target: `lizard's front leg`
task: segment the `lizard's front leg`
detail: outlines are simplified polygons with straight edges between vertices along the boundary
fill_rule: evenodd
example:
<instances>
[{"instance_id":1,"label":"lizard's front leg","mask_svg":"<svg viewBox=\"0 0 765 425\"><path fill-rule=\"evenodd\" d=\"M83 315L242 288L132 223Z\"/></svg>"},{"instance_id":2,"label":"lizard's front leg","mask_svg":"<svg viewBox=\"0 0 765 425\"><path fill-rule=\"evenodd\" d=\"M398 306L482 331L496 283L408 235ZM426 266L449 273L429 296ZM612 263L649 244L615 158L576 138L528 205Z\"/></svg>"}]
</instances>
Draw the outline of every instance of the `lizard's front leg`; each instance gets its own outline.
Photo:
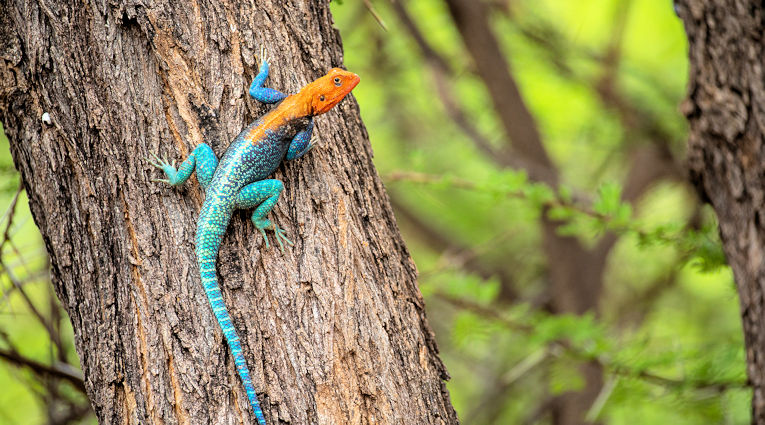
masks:
<instances>
[{"instance_id":1,"label":"lizard's front leg","mask_svg":"<svg viewBox=\"0 0 765 425\"><path fill-rule=\"evenodd\" d=\"M269 67L268 60L265 49L261 49L261 55L262 62L257 75L253 81L249 89L249 94L258 101L268 104L276 103L287 97L285 94L275 89L264 87L265 80L267 79L269 72Z\"/></svg>"},{"instance_id":2,"label":"lizard's front leg","mask_svg":"<svg viewBox=\"0 0 765 425\"><path fill-rule=\"evenodd\" d=\"M282 240L293 246L293 242L286 238L284 234L285 232L269 220L265 218L275 205L284 187L280 180L272 179L268 179L251 183L240 190L236 197L235 204L237 208L243 209L256 207L251 219L256 227L264 237L267 249L269 246L269 242L265 230L273 230L277 241L282 252L284 252Z\"/></svg>"},{"instance_id":3,"label":"lizard's front leg","mask_svg":"<svg viewBox=\"0 0 765 425\"><path fill-rule=\"evenodd\" d=\"M152 159L148 159L151 164L164 172L167 178L165 179L151 179L154 181L166 183L172 186L178 186L184 183L190 176L192 172L196 170L197 174L197 179L205 190L210 183L218 163L218 159L213 152L209 145L203 143L199 145L179 167L177 171L175 168L175 160L171 163L154 155Z\"/></svg>"},{"instance_id":4,"label":"lizard's front leg","mask_svg":"<svg viewBox=\"0 0 765 425\"><path fill-rule=\"evenodd\" d=\"M295 135L290 144L286 156L286 160L290 160L300 158L311 150L315 146L311 142L312 133L314 126L314 120L311 118L306 128Z\"/></svg>"}]
</instances>

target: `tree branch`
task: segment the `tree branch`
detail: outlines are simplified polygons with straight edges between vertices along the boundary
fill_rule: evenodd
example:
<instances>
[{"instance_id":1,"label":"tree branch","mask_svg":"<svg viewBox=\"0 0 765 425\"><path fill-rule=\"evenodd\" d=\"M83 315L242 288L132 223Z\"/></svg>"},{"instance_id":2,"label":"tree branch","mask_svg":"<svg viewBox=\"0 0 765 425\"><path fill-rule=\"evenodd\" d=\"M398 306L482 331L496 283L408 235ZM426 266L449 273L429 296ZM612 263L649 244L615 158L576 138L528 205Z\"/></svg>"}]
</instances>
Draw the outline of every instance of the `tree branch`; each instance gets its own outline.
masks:
<instances>
[{"instance_id":1,"label":"tree branch","mask_svg":"<svg viewBox=\"0 0 765 425\"><path fill-rule=\"evenodd\" d=\"M61 367L48 365L24 356L14 350L0 349L0 357L13 364L30 369L31 371L40 376L57 378L71 383L81 393L86 394L85 388L82 375L77 371L65 369Z\"/></svg>"},{"instance_id":2,"label":"tree branch","mask_svg":"<svg viewBox=\"0 0 765 425\"><path fill-rule=\"evenodd\" d=\"M552 186L557 186L557 173L544 147L535 121L522 98L520 91L511 73L509 65L505 59L505 55L492 31L485 5L481 1L467 0L446 0L450 13L461 35L467 51L474 61L478 74L485 83L495 109L506 132L513 144L514 151L523 156L524 160L555 171L544 181Z\"/></svg>"}]
</instances>

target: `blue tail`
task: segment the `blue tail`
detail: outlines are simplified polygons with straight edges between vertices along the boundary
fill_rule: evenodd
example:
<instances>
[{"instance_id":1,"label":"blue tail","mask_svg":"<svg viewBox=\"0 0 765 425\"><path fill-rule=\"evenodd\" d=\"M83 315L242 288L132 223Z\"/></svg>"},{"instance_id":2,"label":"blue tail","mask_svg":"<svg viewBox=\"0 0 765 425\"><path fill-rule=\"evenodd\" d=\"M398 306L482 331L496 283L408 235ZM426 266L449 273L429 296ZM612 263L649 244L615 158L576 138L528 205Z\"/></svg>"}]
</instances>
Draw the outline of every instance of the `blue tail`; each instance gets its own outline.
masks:
<instances>
[{"instance_id":1,"label":"blue tail","mask_svg":"<svg viewBox=\"0 0 765 425\"><path fill-rule=\"evenodd\" d=\"M221 240L227 224L228 220L221 220L221 215L217 215L217 219L206 219L215 217L217 214L204 214L211 210L203 207L199 217L196 241L196 249L201 278L203 286L215 316L227 341L237 369L256 418L259 425L267 425L251 379L249 370L243 355L241 343L230 316L222 298L221 292L218 282L215 264Z\"/></svg>"}]
</instances>

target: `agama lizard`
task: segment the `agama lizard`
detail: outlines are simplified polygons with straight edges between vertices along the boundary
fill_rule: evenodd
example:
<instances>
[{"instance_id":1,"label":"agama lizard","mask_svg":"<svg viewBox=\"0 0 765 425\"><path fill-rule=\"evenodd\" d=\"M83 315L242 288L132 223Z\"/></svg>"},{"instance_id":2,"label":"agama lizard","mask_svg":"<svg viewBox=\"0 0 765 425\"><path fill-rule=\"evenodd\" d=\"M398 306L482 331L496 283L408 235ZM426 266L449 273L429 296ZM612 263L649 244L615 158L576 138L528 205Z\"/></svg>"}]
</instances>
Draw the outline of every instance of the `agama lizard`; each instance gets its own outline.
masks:
<instances>
[{"instance_id":1,"label":"agama lizard","mask_svg":"<svg viewBox=\"0 0 765 425\"><path fill-rule=\"evenodd\" d=\"M226 339L258 424L266 424L243 354L241 343L222 298L216 271L216 261L221 241L235 209L255 208L251 220L265 239L266 249L269 245L265 230L272 230L283 253L284 249L283 241L293 244L279 227L266 217L276 203L284 187L281 180L265 178L275 171L283 159L290 160L299 158L312 149L311 137L314 126L313 117L325 113L341 101L361 80L356 74L337 68L302 88L297 94L288 96L276 90L264 87L269 71L268 59L262 54L262 62L259 72L249 88L249 94L258 101L269 104L280 103L274 109L251 124L240 133L226 151L220 163L208 144L200 144L176 170L175 161L171 163L156 156L150 162L165 173L166 178L153 180L176 186L183 184L195 170L198 180L205 192L205 199L198 218L196 234L196 254L202 282L213 311Z\"/></svg>"}]
</instances>

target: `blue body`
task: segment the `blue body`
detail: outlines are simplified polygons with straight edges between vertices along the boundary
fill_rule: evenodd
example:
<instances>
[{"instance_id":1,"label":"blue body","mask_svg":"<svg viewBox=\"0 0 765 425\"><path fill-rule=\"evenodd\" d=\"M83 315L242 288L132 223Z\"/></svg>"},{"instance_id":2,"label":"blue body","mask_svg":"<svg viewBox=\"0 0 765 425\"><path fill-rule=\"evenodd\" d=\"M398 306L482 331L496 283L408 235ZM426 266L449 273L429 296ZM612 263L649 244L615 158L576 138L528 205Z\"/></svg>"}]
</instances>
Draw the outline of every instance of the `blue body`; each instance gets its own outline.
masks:
<instances>
[{"instance_id":1,"label":"blue body","mask_svg":"<svg viewBox=\"0 0 765 425\"><path fill-rule=\"evenodd\" d=\"M253 187L256 196L249 197L266 202L274 196L274 205L283 187L279 180L263 180L275 170L284 158L290 143L289 139L285 140L282 130L272 133L267 137L254 143L243 136L249 133L249 126L234 141L224 155L213 175L212 180L206 190L204 203L201 209L197 224L196 241L196 253L203 286L210 302L212 309L228 343L238 371L259 424L266 425L243 354L240 341L223 300L217 278L215 265L220 245L231 217L235 209L248 206L237 204L237 196L246 186L255 182L264 183ZM260 125L257 120L250 127Z\"/></svg>"},{"instance_id":2,"label":"blue body","mask_svg":"<svg viewBox=\"0 0 765 425\"><path fill-rule=\"evenodd\" d=\"M158 158L152 161L153 165L163 170L167 178L156 180L175 186L183 184L195 170L198 179L205 191L205 200L198 219L196 237L196 252L202 283L216 318L228 343L238 372L259 425L267 425L258 400L243 353L242 346L222 297L216 271L216 262L220 245L233 212L238 209L255 207L252 217L253 222L263 235L268 246L265 230L272 230L279 245L283 248L282 241L292 244L284 235L282 230L265 218L277 201L283 188L282 181L266 178L278 168L282 160L299 158L311 149L310 141L313 125L312 117L292 117L265 131L257 131L264 121L263 117L246 128L231 144L219 163L208 144L201 144L194 151L176 170L174 165ZM264 61L258 74L250 88L250 95L264 103L275 103L285 99L285 95L273 89L262 87L268 75L268 64ZM252 134L261 134L253 140Z\"/></svg>"}]
</instances>

